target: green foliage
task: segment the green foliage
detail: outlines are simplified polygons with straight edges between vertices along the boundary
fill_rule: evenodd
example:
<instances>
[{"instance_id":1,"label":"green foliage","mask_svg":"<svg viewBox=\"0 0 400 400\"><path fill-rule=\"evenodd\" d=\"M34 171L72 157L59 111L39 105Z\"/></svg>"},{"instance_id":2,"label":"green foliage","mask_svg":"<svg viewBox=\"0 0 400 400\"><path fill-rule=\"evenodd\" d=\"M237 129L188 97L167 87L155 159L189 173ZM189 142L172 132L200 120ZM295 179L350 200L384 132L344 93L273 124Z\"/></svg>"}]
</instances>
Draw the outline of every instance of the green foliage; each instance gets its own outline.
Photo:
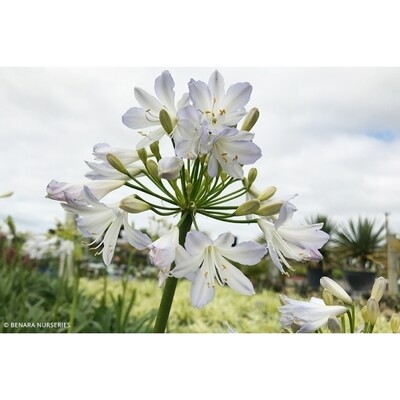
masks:
<instances>
[{"instance_id":1,"label":"green foliage","mask_svg":"<svg viewBox=\"0 0 400 400\"><path fill-rule=\"evenodd\" d=\"M375 222L366 218L359 217L358 220L349 219L347 226L340 229L337 232L334 240L338 254L345 258L349 266L353 266L360 269L366 269L376 266L378 256L382 249L384 242L384 225L376 226Z\"/></svg>"},{"instance_id":2,"label":"green foliage","mask_svg":"<svg viewBox=\"0 0 400 400\"><path fill-rule=\"evenodd\" d=\"M83 292L79 287L79 276L73 282L46 274L21 266L10 267L4 264L0 264L0 332L81 332L102 333L125 332L151 332L156 312L149 309L141 315L132 316L136 298L136 291L127 291L126 282L122 281L122 293L116 296L105 291L100 298ZM15 326L10 325L17 322L26 324ZM43 327L43 323L52 323L53 325Z\"/></svg>"}]
</instances>

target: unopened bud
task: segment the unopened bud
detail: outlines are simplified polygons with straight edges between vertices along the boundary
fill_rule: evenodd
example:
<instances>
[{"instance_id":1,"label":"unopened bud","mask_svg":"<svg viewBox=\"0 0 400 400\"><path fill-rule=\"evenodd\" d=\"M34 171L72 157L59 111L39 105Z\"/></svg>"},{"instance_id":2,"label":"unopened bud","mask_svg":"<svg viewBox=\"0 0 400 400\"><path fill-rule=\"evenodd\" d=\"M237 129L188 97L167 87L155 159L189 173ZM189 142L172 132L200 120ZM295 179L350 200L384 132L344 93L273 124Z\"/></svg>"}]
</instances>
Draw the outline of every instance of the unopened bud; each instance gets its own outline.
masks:
<instances>
[{"instance_id":1,"label":"unopened bud","mask_svg":"<svg viewBox=\"0 0 400 400\"><path fill-rule=\"evenodd\" d=\"M130 176L130 174L123 163L119 160L120 159L111 153L110 153L106 155L106 156L108 163L115 169L121 173L125 175Z\"/></svg>"},{"instance_id":2,"label":"unopened bud","mask_svg":"<svg viewBox=\"0 0 400 400\"><path fill-rule=\"evenodd\" d=\"M331 333L341 333L341 325L339 321L336 317L332 316L328 318L328 328Z\"/></svg>"},{"instance_id":3,"label":"unopened bud","mask_svg":"<svg viewBox=\"0 0 400 400\"><path fill-rule=\"evenodd\" d=\"M157 161L161 159L161 155L159 149L159 142L157 141L150 144L150 149L153 155L156 157Z\"/></svg>"},{"instance_id":4,"label":"unopened bud","mask_svg":"<svg viewBox=\"0 0 400 400\"><path fill-rule=\"evenodd\" d=\"M361 310L361 315L364 322L366 325L369 322L368 317L368 313L367 306L363 306Z\"/></svg>"},{"instance_id":5,"label":"unopened bud","mask_svg":"<svg viewBox=\"0 0 400 400\"><path fill-rule=\"evenodd\" d=\"M151 159L147 161L146 166L147 170L151 176L153 178L156 180L160 180L158 173L158 167L157 163L153 160L151 160Z\"/></svg>"},{"instance_id":6,"label":"unopened bud","mask_svg":"<svg viewBox=\"0 0 400 400\"><path fill-rule=\"evenodd\" d=\"M190 182L188 182L186 186L186 191L190 198L190 196L193 190L193 184Z\"/></svg>"},{"instance_id":7,"label":"unopened bud","mask_svg":"<svg viewBox=\"0 0 400 400\"><path fill-rule=\"evenodd\" d=\"M267 188L258 195L257 197L260 202L263 202L271 198L275 193L277 189L276 187L272 186Z\"/></svg>"},{"instance_id":8,"label":"unopened bud","mask_svg":"<svg viewBox=\"0 0 400 400\"><path fill-rule=\"evenodd\" d=\"M347 293L340 285L330 278L325 276L320 279L320 283L322 287L330 291L332 294L334 296L340 300L347 304L351 304L354 302L351 298Z\"/></svg>"},{"instance_id":9,"label":"unopened bud","mask_svg":"<svg viewBox=\"0 0 400 400\"><path fill-rule=\"evenodd\" d=\"M256 108L252 108L246 115L243 121L241 128L242 131L245 131L250 132L256 123L259 117L259 110Z\"/></svg>"},{"instance_id":10,"label":"unopened bud","mask_svg":"<svg viewBox=\"0 0 400 400\"><path fill-rule=\"evenodd\" d=\"M373 298L371 297L367 302L367 306L366 304L367 309L368 321L369 321L371 325L375 325L377 319L379 314L379 305L375 298Z\"/></svg>"},{"instance_id":11,"label":"unopened bud","mask_svg":"<svg viewBox=\"0 0 400 400\"><path fill-rule=\"evenodd\" d=\"M148 210L152 207L149 204L141 200L137 199L135 195L131 195L121 200L119 207L120 208L125 211L129 213L140 213Z\"/></svg>"},{"instance_id":12,"label":"unopened bud","mask_svg":"<svg viewBox=\"0 0 400 400\"><path fill-rule=\"evenodd\" d=\"M327 306L329 306L333 305L334 302L332 293L329 290L325 289L324 289L322 293L322 298Z\"/></svg>"},{"instance_id":13,"label":"unopened bud","mask_svg":"<svg viewBox=\"0 0 400 400\"><path fill-rule=\"evenodd\" d=\"M144 165L146 165L147 159L147 150L144 148L140 148L142 149L137 150L138 156L140 160L141 160Z\"/></svg>"},{"instance_id":14,"label":"unopened bud","mask_svg":"<svg viewBox=\"0 0 400 400\"><path fill-rule=\"evenodd\" d=\"M380 277L375 280L373 287L371 291L371 297L375 298L377 302L379 302L383 296L386 288L386 282L385 278L381 277Z\"/></svg>"},{"instance_id":15,"label":"unopened bud","mask_svg":"<svg viewBox=\"0 0 400 400\"><path fill-rule=\"evenodd\" d=\"M2 193L4 194L0 195L0 198L5 198L9 197L13 195L13 192L9 191L11 192Z\"/></svg>"},{"instance_id":16,"label":"unopened bud","mask_svg":"<svg viewBox=\"0 0 400 400\"><path fill-rule=\"evenodd\" d=\"M399 331L400 325L400 317L397 313L393 313L391 317L390 322L391 329L393 333L397 333Z\"/></svg>"},{"instance_id":17,"label":"unopened bud","mask_svg":"<svg viewBox=\"0 0 400 400\"><path fill-rule=\"evenodd\" d=\"M255 199L253 199L247 201L243 203L237 208L233 214L237 216L241 216L246 215L253 214L259 209L261 204L259 200Z\"/></svg>"},{"instance_id":18,"label":"unopened bud","mask_svg":"<svg viewBox=\"0 0 400 400\"><path fill-rule=\"evenodd\" d=\"M251 187L255 180L257 176L257 169L255 168L251 168L249 171L248 175L248 179L246 183L246 187Z\"/></svg>"},{"instance_id":19,"label":"unopened bud","mask_svg":"<svg viewBox=\"0 0 400 400\"><path fill-rule=\"evenodd\" d=\"M173 125L171 118L169 114L165 109L161 109L159 114L159 118L161 125L166 132L167 134L171 134L174 128Z\"/></svg>"},{"instance_id":20,"label":"unopened bud","mask_svg":"<svg viewBox=\"0 0 400 400\"><path fill-rule=\"evenodd\" d=\"M183 161L181 158L177 157L166 157L159 160L158 169L158 174L160 178L170 180L174 180L178 178L183 165Z\"/></svg>"},{"instance_id":21,"label":"unopened bud","mask_svg":"<svg viewBox=\"0 0 400 400\"><path fill-rule=\"evenodd\" d=\"M272 201L267 204L263 204L258 210L255 214L259 215L260 216L271 216L279 213L280 210L284 202L280 201Z\"/></svg>"}]
</instances>

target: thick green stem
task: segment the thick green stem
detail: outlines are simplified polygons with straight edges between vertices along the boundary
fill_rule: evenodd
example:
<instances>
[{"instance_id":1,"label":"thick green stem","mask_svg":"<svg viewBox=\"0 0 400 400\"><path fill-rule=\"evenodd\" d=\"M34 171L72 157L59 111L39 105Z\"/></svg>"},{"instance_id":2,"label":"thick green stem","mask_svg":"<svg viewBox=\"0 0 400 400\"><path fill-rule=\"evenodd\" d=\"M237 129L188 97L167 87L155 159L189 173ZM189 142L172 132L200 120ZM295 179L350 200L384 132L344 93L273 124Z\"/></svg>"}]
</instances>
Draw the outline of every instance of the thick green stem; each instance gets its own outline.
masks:
<instances>
[{"instance_id":1,"label":"thick green stem","mask_svg":"<svg viewBox=\"0 0 400 400\"><path fill-rule=\"evenodd\" d=\"M166 281L156 320L153 332L156 333L164 333L166 328L172 304L177 284L177 278L169 277ZM179 244L183 245L185 241L187 233L190 231L193 219L191 214L183 214L183 220L179 227Z\"/></svg>"}]
</instances>

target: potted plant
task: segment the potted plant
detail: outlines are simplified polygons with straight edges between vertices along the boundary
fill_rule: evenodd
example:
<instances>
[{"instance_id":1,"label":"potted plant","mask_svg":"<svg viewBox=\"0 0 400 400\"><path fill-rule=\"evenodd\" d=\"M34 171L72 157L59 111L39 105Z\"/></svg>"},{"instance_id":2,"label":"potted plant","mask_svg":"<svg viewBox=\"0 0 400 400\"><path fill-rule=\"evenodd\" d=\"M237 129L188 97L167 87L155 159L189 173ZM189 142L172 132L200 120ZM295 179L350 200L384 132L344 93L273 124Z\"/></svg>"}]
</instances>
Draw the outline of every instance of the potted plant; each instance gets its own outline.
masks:
<instances>
[{"instance_id":1,"label":"potted plant","mask_svg":"<svg viewBox=\"0 0 400 400\"><path fill-rule=\"evenodd\" d=\"M333 256L332 249L332 241L330 238L327 243L319 250L323 257L324 258L316 262L312 262L308 263L307 270L307 274L308 288L315 290L318 290L320 286L320 279L324 276L330 276L332 271L332 266L333 262L332 257ZM321 214L318 214L307 219L307 224L316 224L323 223L323 226L321 230L328 234L332 238L336 228L336 223L332 219L325 215Z\"/></svg>"},{"instance_id":2,"label":"potted plant","mask_svg":"<svg viewBox=\"0 0 400 400\"><path fill-rule=\"evenodd\" d=\"M357 220L353 219L348 220L347 226L343 227L336 232L334 239L337 253L344 265L344 277L353 292L363 292L369 290L373 285L376 275L376 270L379 265L378 258L383 249L384 241L385 237L384 232L384 224L377 226L375 221L365 218L359 217Z\"/></svg>"}]
</instances>

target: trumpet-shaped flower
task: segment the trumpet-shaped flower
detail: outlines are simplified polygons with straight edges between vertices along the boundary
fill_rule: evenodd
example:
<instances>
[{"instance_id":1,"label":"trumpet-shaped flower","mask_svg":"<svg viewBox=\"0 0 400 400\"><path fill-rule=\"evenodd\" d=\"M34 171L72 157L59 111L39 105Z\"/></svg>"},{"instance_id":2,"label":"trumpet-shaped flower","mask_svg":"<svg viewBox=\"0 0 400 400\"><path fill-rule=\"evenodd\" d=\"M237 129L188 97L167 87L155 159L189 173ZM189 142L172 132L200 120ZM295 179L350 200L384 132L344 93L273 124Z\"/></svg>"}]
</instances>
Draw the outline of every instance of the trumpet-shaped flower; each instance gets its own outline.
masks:
<instances>
[{"instance_id":1,"label":"trumpet-shaped flower","mask_svg":"<svg viewBox=\"0 0 400 400\"><path fill-rule=\"evenodd\" d=\"M76 204L86 204L83 194L83 189L85 185L93 195L99 200L112 191L119 188L124 184L124 180L97 180L85 183L70 184L53 180L47 185L47 198L59 201L66 202L68 197L70 201L72 200Z\"/></svg>"},{"instance_id":2,"label":"trumpet-shaped flower","mask_svg":"<svg viewBox=\"0 0 400 400\"><path fill-rule=\"evenodd\" d=\"M82 192L83 202L75 200L66 193L66 203L62 203L62 207L67 211L77 214L77 225L79 229L85 237L93 237L94 239L90 245L96 244L96 248L103 246L100 252L102 254L104 263L109 266L113 257L117 240L122 226L125 228L126 234L129 239L130 243L134 243L136 248L145 248L146 244L146 235L138 231L133 230L128 223L128 214L116 205L107 205L99 201L90 190L88 186L84 186Z\"/></svg>"},{"instance_id":3,"label":"trumpet-shaped flower","mask_svg":"<svg viewBox=\"0 0 400 400\"><path fill-rule=\"evenodd\" d=\"M299 261L307 261L311 260L316 261L322 259L322 255L318 250L328 241L329 235L322 231L323 224L301 225L298 226L291 223L293 212L297 210L291 203L285 202L282 206L278 219L274 222L266 219L259 219L258 224L263 232L266 240L269 253L273 262L283 274L284 270L282 263L289 269L292 269L286 259L287 258Z\"/></svg>"},{"instance_id":4,"label":"trumpet-shaped flower","mask_svg":"<svg viewBox=\"0 0 400 400\"><path fill-rule=\"evenodd\" d=\"M266 253L266 248L255 242L244 242L234 246L235 238L232 234L228 233L222 234L214 241L210 240L207 236L200 232L196 231L192 231L186 236L185 247L178 246L176 253L176 267L171 271L172 275L178 278L185 277L192 281L191 292L191 298L192 304L199 309L209 303L214 297L216 282L222 286L226 284L239 293L246 295L250 295L254 294L253 286L249 279L237 268L230 261L237 262L246 265L253 265L259 262Z\"/></svg>"},{"instance_id":5,"label":"trumpet-shaped flower","mask_svg":"<svg viewBox=\"0 0 400 400\"><path fill-rule=\"evenodd\" d=\"M139 157L137 151L131 149L123 148L113 147L105 143L97 143L93 148L93 155L95 160L98 160L103 162L107 162L107 155L112 154L118 158L124 165L128 165L133 163L139 161Z\"/></svg>"},{"instance_id":6,"label":"trumpet-shaped flower","mask_svg":"<svg viewBox=\"0 0 400 400\"><path fill-rule=\"evenodd\" d=\"M327 306L322 299L315 298L311 298L310 302L294 300L281 294L281 301L284 305L278 308L281 314L280 322L283 327L287 329L291 328L293 324L300 326L299 333L310 333L326 326L330 317L334 316L338 316L346 312L347 308L343 306Z\"/></svg>"},{"instance_id":7,"label":"trumpet-shaped flower","mask_svg":"<svg viewBox=\"0 0 400 400\"><path fill-rule=\"evenodd\" d=\"M212 131L216 128L234 127L246 113L245 106L248 102L250 98L252 90L252 86L248 83L237 83L230 86L225 93L225 85L223 76L218 71L214 71L209 79L208 85L202 81L196 81L192 79L189 83L189 94L193 104L202 114L208 122L209 130Z\"/></svg>"},{"instance_id":8,"label":"trumpet-shaped flower","mask_svg":"<svg viewBox=\"0 0 400 400\"><path fill-rule=\"evenodd\" d=\"M171 75L168 71L163 71L161 75L156 78L154 87L157 98L151 95L143 89L137 88L134 89L134 94L137 101L141 107L132 107L122 116L122 122L128 127L132 129L146 129L148 133L141 132L145 137L138 143L137 148L139 149L161 139L164 134L166 133L160 122L159 115L161 110L165 109L168 113L171 119L174 129L176 125L176 118L177 110L189 104L189 94L184 94L175 107L175 93L174 89L175 85L174 81ZM175 134L172 131L171 135Z\"/></svg>"}]
</instances>

